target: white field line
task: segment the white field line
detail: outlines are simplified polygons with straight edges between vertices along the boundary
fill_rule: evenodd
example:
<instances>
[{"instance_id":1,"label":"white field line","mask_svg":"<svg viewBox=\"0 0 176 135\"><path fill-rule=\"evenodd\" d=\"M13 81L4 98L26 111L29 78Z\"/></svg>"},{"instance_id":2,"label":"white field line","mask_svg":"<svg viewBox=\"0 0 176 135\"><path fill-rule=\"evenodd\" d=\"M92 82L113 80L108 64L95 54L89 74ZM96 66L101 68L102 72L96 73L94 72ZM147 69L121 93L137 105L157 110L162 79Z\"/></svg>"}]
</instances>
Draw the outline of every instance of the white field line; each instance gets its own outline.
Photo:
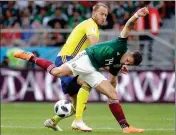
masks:
<instances>
[{"instance_id":1,"label":"white field line","mask_svg":"<svg viewBox=\"0 0 176 135\"><path fill-rule=\"evenodd\" d=\"M38 127L24 126L5 126L1 125L1 128L14 128L29 129L43 129L46 127ZM145 130L150 131L167 131L165 130L169 131L173 131L176 129L172 128L145 128ZM95 127L97 128L92 128L94 129L109 130L122 130L118 128L104 127Z\"/></svg>"},{"instance_id":2,"label":"white field line","mask_svg":"<svg viewBox=\"0 0 176 135\"><path fill-rule=\"evenodd\" d=\"M161 118L157 119L151 118L141 118L141 120L144 120L151 121L149 120L153 121L151 120L165 121L175 121L175 118ZM5 120L8 119L28 119L30 118L25 118L11 117L4 117L0 118ZM41 117L34 117L31 119L41 119ZM89 118L88 116L87 118ZM92 118L91 116L90 118Z\"/></svg>"}]
</instances>

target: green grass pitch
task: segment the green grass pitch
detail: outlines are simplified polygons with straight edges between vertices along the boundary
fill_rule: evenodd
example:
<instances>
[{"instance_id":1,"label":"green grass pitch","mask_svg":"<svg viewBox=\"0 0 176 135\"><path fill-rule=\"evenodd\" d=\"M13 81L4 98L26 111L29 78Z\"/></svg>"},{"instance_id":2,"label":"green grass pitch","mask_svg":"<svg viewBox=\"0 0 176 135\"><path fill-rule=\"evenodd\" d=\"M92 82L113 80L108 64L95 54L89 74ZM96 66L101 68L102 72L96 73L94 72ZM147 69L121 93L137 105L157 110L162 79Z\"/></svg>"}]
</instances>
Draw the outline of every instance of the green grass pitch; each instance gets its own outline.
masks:
<instances>
[{"instance_id":1,"label":"green grass pitch","mask_svg":"<svg viewBox=\"0 0 176 135\"><path fill-rule=\"evenodd\" d=\"M105 103L87 103L87 109L84 114L84 120L86 124L93 128L93 132L89 132L73 131L71 130L70 126L74 117L73 116L59 122L60 127L64 130L63 132L55 131L44 127L43 124L44 120L54 115L53 110L53 103L42 103L1 103L1 134L4 135L89 135L122 135L120 127L115 120L108 108L108 105ZM128 120L130 124L136 127L145 128L146 132L142 135L174 135L175 128L174 122L175 118L174 113L174 104L135 104L129 103L131 104L122 104L125 113Z\"/></svg>"}]
</instances>

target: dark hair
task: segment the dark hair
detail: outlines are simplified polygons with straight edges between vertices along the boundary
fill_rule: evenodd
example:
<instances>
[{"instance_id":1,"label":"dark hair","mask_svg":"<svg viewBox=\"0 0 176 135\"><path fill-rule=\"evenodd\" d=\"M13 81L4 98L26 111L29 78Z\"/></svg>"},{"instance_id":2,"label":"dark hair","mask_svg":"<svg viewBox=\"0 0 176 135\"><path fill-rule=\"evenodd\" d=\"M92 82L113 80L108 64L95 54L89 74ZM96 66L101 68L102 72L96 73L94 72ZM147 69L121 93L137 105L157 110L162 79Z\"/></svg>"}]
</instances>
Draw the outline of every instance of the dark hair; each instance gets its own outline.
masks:
<instances>
[{"instance_id":1,"label":"dark hair","mask_svg":"<svg viewBox=\"0 0 176 135\"><path fill-rule=\"evenodd\" d=\"M93 6L93 11L97 11L96 10L100 8L98 7L102 7L101 6L106 8L107 9L109 8L103 3L98 3Z\"/></svg>"},{"instance_id":2,"label":"dark hair","mask_svg":"<svg viewBox=\"0 0 176 135\"><path fill-rule=\"evenodd\" d=\"M134 65L136 65L136 66L140 64L142 61L142 56L140 52L135 52L131 55L133 55L134 61Z\"/></svg>"}]
</instances>

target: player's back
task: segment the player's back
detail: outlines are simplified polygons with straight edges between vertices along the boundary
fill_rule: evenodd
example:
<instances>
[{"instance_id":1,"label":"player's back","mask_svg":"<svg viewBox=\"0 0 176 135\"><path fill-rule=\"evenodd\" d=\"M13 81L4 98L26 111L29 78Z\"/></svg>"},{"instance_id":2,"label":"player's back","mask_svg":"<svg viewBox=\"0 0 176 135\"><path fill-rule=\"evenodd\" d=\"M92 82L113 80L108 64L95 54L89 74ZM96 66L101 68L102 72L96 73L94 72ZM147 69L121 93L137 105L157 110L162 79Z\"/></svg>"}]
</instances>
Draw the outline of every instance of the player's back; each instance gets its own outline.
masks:
<instances>
[{"instance_id":1,"label":"player's back","mask_svg":"<svg viewBox=\"0 0 176 135\"><path fill-rule=\"evenodd\" d=\"M97 70L98 68L107 66L111 64L115 61L116 62L118 62L122 56L127 50L127 38L122 38L118 37L120 38L116 39L100 43L94 46L87 48L86 51L92 63Z\"/></svg>"},{"instance_id":2,"label":"player's back","mask_svg":"<svg viewBox=\"0 0 176 135\"><path fill-rule=\"evenodd\" d=\"M96 24L92 18L91 18L89 19L88 19L82 22L75 27L69 36L66 42L60 52L59 55L65 55L75 57L77 54L78 53L83 50L87 48L88 46L89 48L90 43L87 38L88 35L92 33L97 37L98 40L99 38L99 33L97 24Z\"/></svg>"}]
</instances>

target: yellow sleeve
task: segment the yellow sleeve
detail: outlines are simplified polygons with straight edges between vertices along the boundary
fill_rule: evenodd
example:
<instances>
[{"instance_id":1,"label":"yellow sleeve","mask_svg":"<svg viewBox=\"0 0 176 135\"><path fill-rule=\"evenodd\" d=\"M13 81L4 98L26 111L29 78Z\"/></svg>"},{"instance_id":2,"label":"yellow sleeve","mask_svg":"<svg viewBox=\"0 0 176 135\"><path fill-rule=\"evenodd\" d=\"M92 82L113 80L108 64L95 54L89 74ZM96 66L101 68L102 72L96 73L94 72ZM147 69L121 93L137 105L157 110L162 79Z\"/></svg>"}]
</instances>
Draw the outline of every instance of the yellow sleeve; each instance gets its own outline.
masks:
<instances>
[{"instance_id":1,"label":"yellow sleeve","mask_svg":"<svg viewBox=\"0 0 176 135\"><path fill-rule=\"evenodd\" d=\"M86 30L86 34L87 36L91 35L95 35L97 38L98 29L96 25L92 23L87 23Z\"/></svg>"}]
</instances>

